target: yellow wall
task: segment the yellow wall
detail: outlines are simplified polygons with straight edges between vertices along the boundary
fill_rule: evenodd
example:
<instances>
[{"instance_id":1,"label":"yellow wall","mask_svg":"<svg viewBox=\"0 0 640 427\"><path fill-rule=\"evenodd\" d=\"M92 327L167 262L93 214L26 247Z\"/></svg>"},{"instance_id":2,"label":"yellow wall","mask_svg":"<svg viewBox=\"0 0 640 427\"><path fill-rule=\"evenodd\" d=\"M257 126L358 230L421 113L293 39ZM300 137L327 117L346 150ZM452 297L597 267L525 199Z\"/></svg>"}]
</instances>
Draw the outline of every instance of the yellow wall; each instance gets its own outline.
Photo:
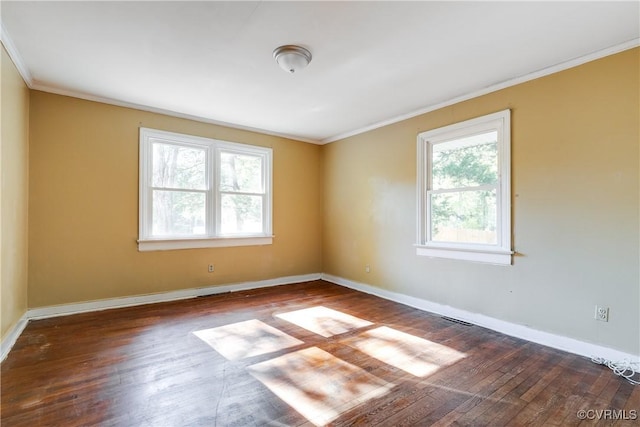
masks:
<instances>
[{"instance_id":1,"label":"yellow wall","mask_svg":"<svg viewBox=\"0 0 640 427\"><path fill-rule=\"evenodd\" d=\"M324 187L323 266L326 273L476 313L640 355L639 234L640 50L636 48L555 74L483 96L324 146ZM512 266L496 266L416 256L416 136L421 132L504 109L512 109L512 193L514 246L518 254ZM611 307L609 323L594 321L594 305ZM365 273L365 264L371 264L371 273Z\"/></svg>"},{"instance_id":2,"label":"yellow wall","mask_svg":"<svg viewBox=\"0 0 640 427\"><path fill-rule=\"evenodd\" d=\"M37 307L322 272L476 313L632 353L640 354L639 273L640 269L639 82L640 49L624 52L321 147L276 137L31 90L30 102L19 95L21 116L15 123L29 124L29 222L28 307ZM151 252L138 253L138 130L139 126L274 147L274 244L270 246ZM513 234L517 255L512 266L504 267L415 256L416 215L416 136L420 132L504 109L512 108ZM2 245L2 333L24 312L24 287L5 292L6 209L5 150L3 144ZM594 304L611 307L610 321L604 324L593 319ZM3 61L3 112L6 82L20 80L12 67L7 79ZM26 129L21 130L18 147L26 153ZM11 190L25 197L20 185L11 185ZM6 294L23 301L9 304ZM215 273L206 273L209 263L215 264ZM10 266L24 269L25 259ZM3 115L3 142L8 119ZM371 273L365 273L364 265L371 265ZM17 232L27 235L23 225ZM13 311L5 317L5 306Z\"/></svg>"},{"instance_id":3,"label":"yellow wall","mask_svg":"<svg viewBox=\"0 0 640 427\"><path fill-rule=\"evenodd\" d=\"M27 264L28 250L27 246L28 226L28 179L29 123L29 91L3 46L0 50L1 75L0 94L1 103L0 110L1 133L0 138L0 184L1 188L0 199L0 273L1 283L0 292L0 330L2 338L27 310Z\"/></svg>"},{"instance_id":4,"label":"yellow wall","mask_svg":"<svg viewBox=\"0 0 640 427\"><path fill-rule=\"evenodd\" d=\"M321 272L321 147L276 137L41 92L31 91L29 271L28 305L35 307L152 293ZM273 148L273 225L275 238L272 245L262 246L147 252L138 252L136 241L138 234L138 131L140 126ZM206 272L209 263L215 264L215 273Z\"/></svg>"}]
</instances>

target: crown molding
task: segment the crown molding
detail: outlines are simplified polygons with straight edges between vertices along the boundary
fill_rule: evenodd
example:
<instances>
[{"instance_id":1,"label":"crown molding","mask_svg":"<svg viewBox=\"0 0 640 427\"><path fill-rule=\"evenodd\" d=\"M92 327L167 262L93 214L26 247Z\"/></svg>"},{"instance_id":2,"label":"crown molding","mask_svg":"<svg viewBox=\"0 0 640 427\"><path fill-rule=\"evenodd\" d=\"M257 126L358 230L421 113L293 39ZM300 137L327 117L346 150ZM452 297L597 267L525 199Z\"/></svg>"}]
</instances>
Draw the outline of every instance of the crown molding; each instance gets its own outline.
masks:
<instances>
[{"instance_id":1,"label":"crown molding","mask_svg":"<svg viewBox=\"0 0 640 427\"><path fill-rule=\"evenodd\" d=\"M443 102L426 107L363 127L358 129L333 136L319 141L322 145L337 141L409 119L424 114L497 91L559 72L599 59L640 46L640 38L636 38L626 42L579 57L518 77L475 91L453 98Z\"/></svg>"},{"instance_id":2,"label":"crown molding","mask_svg":"<svg viewBox=\"0 0 640 427\"><path fill-rule=\"evenodd\" d=\"M58 88L45 85L38 83L34 83L30 88L34 90L96 102L154 113L206 123L244 131L259 133L265 135L273 136L311 144L321 144L320 141L306 138L290 134L276 132L264 129L258 128L217 120L195 115L177 112L172 110L164 109L141 104L118 100L110 98L88 94L71 90Z\"/></svg>"},{"instance_id":3,"label":"crown molding","mask_svg":"<svg viewBox=\"0 0 640 427\"><path fill-rule=\"evenodd\" d=\"M530 73L489 86L480 90L461 95L440 103L428 106L363 127L320 140L305 138L300 136L272 131L264 129L241 125L155 107L87 94L70 90L57 88L34 82L33 78L11 38L0 18L0 29L1 41L26 84L30 89L128 108L134 109L221 126L314 144L323 145L344 139L399 122L484 95L559 72L640 46L640 37L625 42Z\"/></svg>"},{"instance_id":4,"label":"crown molding","mask_svg":"<svg viewBox=\"0 0 640 427\"><path fill-rule=\"evenodd\" d=\"M25 64L19 52L2 22L0 17L0 40L7 51L22 78L30 89L97 102L101 103L144 111L211 124L249 132L254 132L277 137L313 144L320 144L320 141L301 137L297 135L275 132L263 129L226 122L160 108L93 95L71 90L58 88L39 83L34 80L28 68Z\"/></svg>"},{"instance_id":5,"label":"crown molding","mask_svg":"<svg viewBox=\"0 0 640 427\"><path fill-rule=\"evenodd\" d=\"M29 88L33 88L33 79L29 70L23 60L20 54L7 31L1 19L0 20L0 40L24 81Z\"/></svg>"}]
</instances>

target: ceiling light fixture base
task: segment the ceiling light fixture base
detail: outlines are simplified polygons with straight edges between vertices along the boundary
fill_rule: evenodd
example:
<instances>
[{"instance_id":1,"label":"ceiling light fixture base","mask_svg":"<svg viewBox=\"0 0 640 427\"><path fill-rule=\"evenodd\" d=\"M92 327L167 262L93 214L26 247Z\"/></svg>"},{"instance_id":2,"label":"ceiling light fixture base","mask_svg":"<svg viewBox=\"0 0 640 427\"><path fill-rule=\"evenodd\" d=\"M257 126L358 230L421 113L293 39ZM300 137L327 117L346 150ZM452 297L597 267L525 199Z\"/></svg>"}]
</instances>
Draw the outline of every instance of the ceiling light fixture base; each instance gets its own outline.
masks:
<instances>
[{"instance_id":1,"label":"ceiling light fixture base","mask_svg":"<svg viewBox=\"0 0 640 427\"><path fill-rule=\"evenodd\" d=\"M273 57L282 69L289 73L294 73L299 70L306 67L310 62L312 58L310 51L302 47L294 45L284 45L277 48L273 51Z\"/></svg>"}]
</instances>

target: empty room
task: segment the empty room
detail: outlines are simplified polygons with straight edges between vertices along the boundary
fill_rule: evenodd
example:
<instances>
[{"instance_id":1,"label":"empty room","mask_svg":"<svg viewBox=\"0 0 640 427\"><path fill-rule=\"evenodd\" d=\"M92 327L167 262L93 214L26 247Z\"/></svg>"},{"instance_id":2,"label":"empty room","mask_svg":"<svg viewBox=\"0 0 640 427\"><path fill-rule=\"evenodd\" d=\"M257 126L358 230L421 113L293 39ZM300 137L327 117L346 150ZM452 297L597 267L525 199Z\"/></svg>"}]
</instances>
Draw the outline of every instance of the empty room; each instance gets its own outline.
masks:
<instances>
[{"instance_id":1,"label":"empty room","mask_svg":"<svg viewBox=\"0 0 640 427\"><path fill-rule=\"evenodd\" d=\"M0 228L0 425L5 426L486 426L638 425L640 406L640 3L636 1L543 2L353 1L4 1L0 2L1 65Z\"/></svg>"}]
</instances>

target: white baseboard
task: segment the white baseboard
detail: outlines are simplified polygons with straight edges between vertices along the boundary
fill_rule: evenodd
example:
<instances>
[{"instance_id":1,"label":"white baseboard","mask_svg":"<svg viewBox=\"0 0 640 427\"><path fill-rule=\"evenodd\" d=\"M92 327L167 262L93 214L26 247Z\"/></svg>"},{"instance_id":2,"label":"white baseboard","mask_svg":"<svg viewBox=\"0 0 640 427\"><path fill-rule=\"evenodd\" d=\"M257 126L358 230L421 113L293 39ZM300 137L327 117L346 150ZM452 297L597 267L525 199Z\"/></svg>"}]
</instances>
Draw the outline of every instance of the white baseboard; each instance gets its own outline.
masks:
<instances>
[{"instance_id":1,"label":"white baseboard","mask_svg":"<svg viewBox=\"0 0 640 427\"><path fill-rule=\"evenodd\" d=\"M193 288L175 291L127 297L98 300L86 302L51 306L27 310L27 319L40 319L89 312L147 304L180 300L203 296L253 289L317 280L322 276L319 272L315 274L302 275L225 285Z\"/></svg>"},{"instance_id":2,"label":"white baseboard","mask_svg":"<svg viewBox=\"0 0 640 427\"><path fill-rule=\"evenodd\" d=\"M0 343L0 361L4 360L30 320L41 319L74 314L155 303L172 301L210 295L283 285L318 280L322 277L320 273L291 276L264 280L200 288L196 288L153 294L98 300L86 302L51 306L29 309L13 327Z\"/></svg>"},{"instance_id":3,"label":"white baseboard","mask_svg":"<svg viewBox=\"0 0 640 427\"><path fill-rule=\"evenodd\" d=\"M640 362L640 355L635 355L606 347L542 331L475 313L390 291L328 274L309 274L233 284L189 289L153 294L100 300L78 303L43 307L28 310L11 329L0 342L0 361L4 360L30 320L39 319L96 311L177 300L209 295L298 283L322 279L329 282L433 313L461 320L502 333L586 357L599 357L613 361L628 360L632 362Z\"/></svg>"},{"instance_id":4,"label":"white baseboard","mask_svg":"<svg viewBox=\"0 0 640 427\"><path fill-rule=\"evenodd\" d=\"M9 330L9 331L5 336L0 343L0 362L4 360L10 351L25 328L29 320L26 313L21 316L21 317Z\"/></svg>"},{"instance_id":5,"label":"white baseboard","mask_svg":"<svg viewBox=\"0 0 640 427\"><path fill-rule=\"evenodd\" d=\"M567 337L534 329L506 321L440 304L403 294L390 291L328 274L321 274L323 280L409 306L425 311L467 322L508 335L586 357L598 357L613 361L620 361L627 360L631 362L640 362L640 355L636 355Z\"/></svg>"}]
</instances>

